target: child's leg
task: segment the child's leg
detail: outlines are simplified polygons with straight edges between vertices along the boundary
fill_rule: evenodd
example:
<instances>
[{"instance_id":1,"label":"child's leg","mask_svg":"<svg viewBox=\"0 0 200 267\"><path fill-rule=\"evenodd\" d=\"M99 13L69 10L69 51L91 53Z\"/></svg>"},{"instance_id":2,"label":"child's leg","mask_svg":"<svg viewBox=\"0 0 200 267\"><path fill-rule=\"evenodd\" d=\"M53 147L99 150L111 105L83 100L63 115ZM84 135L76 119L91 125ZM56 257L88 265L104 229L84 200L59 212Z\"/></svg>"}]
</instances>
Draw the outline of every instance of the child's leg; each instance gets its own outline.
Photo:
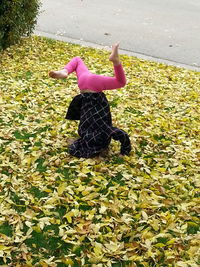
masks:
<instances>
[{"instance_id":1,"label":"child's leg","mask_svg":"<svg viewBox=\"0 0 200 267\"><path fill-rule=\"evenodd\" d=\"M87 86L88 89L92 89L97 91L110 90L119 88L124 87L126 83L126 79L122 65L121 64L116 66L114 64L114 68L115 76L113 77L107 77L107 76L91 74L90 77L87 82L88 85Z\"/></svg>"},{"instance_id":2,"label":"child's leg","mask_svg":"<svg viewBox=\"0 0 200 267\"><path fill-rule=\"evenodd\" d=\"M79 79L81 75L86 74L91 74L81 58L79 57L75 57L63 68L66 69L68 73L69 74L75 71L76 71L77 76ZM121 82L121 80L125 77L121 77L125 75L124 74L123 69L120 62L118 54L118 48L119 44L115 44L112 48L112 52L110 56L109 60L113 62L115 73L115 78L113 77L115 79ZM95 75L98 76L105 78L105 76ZM106 77L109 78L113 78L111 77Z\"/></svg>"},{"instance_id":3,"label":"child's leg","mask_svg":"<svg viewBox=\"0 0 200 267\"><path fill-rule=\"evenodd\" d=\"M112 45L112 50L111 54L109 58L110 61L113 62L114 69L115 75L115 77L106 77L106 80L104 77L104 90L113 89L119 88L125 86L126 82L126 79L123 68L120 61L118 52L119 44L119 43Z\"/></svg>"},{"instance_id":4,"label":"child's leg","mask_svg":"<svg viewBox=\"0 0 200 267\"><path fill-rule=\"evenodd\" d=\"M64 68L66 69L69 74L75 71L76 73L78 85L81 91L82 90L90 90L91 88L88 82L90 80L90 76L92 75L86 66L81 58L77 57L74 57Z\"/></svg>"},{"instance_id":5,"label":"child's leg","mask_svg":"<svg viewBox=\"0 0 200 267\"><path fill-rule=\"evenodd\" d=\"M69 74L75 71L77 75L78 79L82 74L90 74L90 73L88 69L81 58L79 57L75 57L66 65L65 65L64 69L66 69L68 73Z\"/></svg>"},{"instance_id":6,"label":"child's leg","mask_svg":"<svg viewBox=\"0 0 200 267\"><path fill-rule=\"evenodd\" d=\"M120 88L126 85L126 79L123 68L121 64L119 59L118 50L119 44L116 44L112 46L112 50L109 60L113 62L114 70L114 77L109 77L101 75L97 75L93 74L90 75L88 80L87 81L87 85L88 89L92 89L96 91L108 90Z\"/></svg>"},{"instance_id":7,"label":"child's leg","mask_svg":"<svg viewBox=\"0 0 200 267\"><path fill-rule=\"evenodd\" d=\"M78 57L74 57L62 70L56 71L50 71L49 75L50 77L60 79L58 78L64 79L62 78L67 78L68 74L72 73L73 71L77 71L76 72L78 79L79 79L82 74L88 74L90 73L83 61Z\"/></svg>"},{"instance_id":8,"label":"child's leg","mask_svg":"<svg viewBox=\"0 0 200 267\"><path fill-rule=\"evenodd\" d=\"M73 58L64 68L63 70L59 71L53 71L49 73L50 77L55 78L66 78L71 72L76 71L76 73L78 81L79 88L82 90L87 89L95 91L100 92L104 90L108 90L115 89L123 87L126 83L126 79L123 68L120 62L118 54L118 44L114 45L113 44L112 52L110 56L109 60L113 62L115 75L114 77L109 77L101 75L98 75L90 73L83 61L78 57Z\"/></svg>"}]
</instances>

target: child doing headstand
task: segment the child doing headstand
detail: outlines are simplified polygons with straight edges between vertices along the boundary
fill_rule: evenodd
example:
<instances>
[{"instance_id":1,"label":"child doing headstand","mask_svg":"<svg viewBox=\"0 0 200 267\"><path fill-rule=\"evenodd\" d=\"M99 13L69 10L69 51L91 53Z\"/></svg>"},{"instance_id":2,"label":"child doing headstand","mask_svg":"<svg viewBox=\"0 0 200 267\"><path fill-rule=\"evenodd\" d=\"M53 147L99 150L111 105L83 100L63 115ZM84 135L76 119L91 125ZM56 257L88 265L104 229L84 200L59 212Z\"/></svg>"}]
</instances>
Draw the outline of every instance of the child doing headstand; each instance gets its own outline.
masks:
<instances>
[{"instance_id":1,"label":"child doing headstand","mask_svg":"<svg viewBox=\"0 0 200 267\"><path fill-rule=\"evenodd\" d=\"M76 73L78 84L81 94L77 95L72 101L67 112L66 118L72 120L80 120L78 131L80 138L72 143L69 147L69 153L77 157L91 158L98 155L108 147L112 138L121 142L121 147L120 153L123 155L128 155L131 150L131 143L128 134L122 130L112 126L112 122L109 104L105 95L102 91L120 88L125 86L126 80L123 68L119 59L118 50L119 43L112 46L112 52L109 58L113 63L115 75L114 77L109 77L101 75L92 74L87 68L83 61L78 57L73 58L62 70L56 71L51 71L49 74L50 77L58 79L64 79L71 73L75 71Z\"/></svg>"}]
</instances>

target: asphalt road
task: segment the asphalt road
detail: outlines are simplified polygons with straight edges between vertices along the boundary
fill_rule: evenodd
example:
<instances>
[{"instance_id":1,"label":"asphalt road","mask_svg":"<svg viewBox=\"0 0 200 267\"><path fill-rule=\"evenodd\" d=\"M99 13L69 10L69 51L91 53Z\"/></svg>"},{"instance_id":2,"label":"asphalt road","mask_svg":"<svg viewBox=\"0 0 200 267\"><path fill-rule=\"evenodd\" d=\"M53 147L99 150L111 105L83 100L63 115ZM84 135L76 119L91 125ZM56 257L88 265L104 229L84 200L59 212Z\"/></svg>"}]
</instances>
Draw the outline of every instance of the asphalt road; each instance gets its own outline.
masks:
<instances>
[{"instance_id":1,"label":"asphalt road","mask_svg":"<svg viewBox=\"0 0 200 267\"><path fill-rule=\"evenodd\" d=\"M52 37L59 39L59 37L77 43L83 43L94 44L105 46L110 46L113 42L120 41L120 46L123 51L128 54L132 54L142 58L149 58L158 61L168 62L175 65L184 65L189 68L200 70L200 0L102 0L42 0L42 5L36 28L36 33Z\"/></svg>"}]
</instances>

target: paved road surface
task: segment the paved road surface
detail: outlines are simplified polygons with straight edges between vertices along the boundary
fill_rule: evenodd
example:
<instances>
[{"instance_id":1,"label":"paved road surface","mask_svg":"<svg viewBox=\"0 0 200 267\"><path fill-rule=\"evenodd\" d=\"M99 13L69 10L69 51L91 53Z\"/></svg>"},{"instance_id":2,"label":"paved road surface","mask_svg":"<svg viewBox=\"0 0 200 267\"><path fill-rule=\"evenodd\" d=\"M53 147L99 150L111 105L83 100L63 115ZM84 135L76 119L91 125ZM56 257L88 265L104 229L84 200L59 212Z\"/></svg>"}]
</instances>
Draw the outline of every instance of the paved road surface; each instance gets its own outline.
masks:
<instances>
[{"instance_id":1,"label":"paved road surface","mask_svg":"<svg viewBox=\"0 0 200 267\"><path fill-rule=\"evenodd\" d=\"M187 65L188 68L194 68L200 71L200 0L42 0L41 12L36 29L36 33L63 38L76 43L79 42L109 46L114 42L120 40L120 47L128 54L132 54L142 58L148 58L159 61L168 62L177 65Z\"/></svg>"}]
</instances>

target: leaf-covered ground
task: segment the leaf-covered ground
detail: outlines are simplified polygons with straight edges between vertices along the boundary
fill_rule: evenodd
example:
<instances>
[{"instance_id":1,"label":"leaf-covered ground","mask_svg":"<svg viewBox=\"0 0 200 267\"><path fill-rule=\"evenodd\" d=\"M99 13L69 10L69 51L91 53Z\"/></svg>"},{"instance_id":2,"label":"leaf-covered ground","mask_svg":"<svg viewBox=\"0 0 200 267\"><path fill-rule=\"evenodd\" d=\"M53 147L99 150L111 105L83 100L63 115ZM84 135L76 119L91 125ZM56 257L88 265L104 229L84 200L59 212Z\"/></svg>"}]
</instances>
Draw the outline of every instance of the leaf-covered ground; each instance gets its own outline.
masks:
<instances>
[{"instance_id":1,"label":"leaf-covered ground","mask_svg":"<svg viewBox=\"0 0 200 267\"><path fill-rule=\"evenodd\" d=\"M24 39L21 45L14 46L1 54L0 83L0 265L7 266L87 266L135 266L139 267L154 266L166 266L195 267L200 265L200 233L199 229L200 199L200 73L137 59L133 57L121 56L128 82L125 88L106 92L107 97L110 102L114 125L123 129L129 133L133 148L131 155L123 158L118 157L119 145L116 141L112 141L109 153L105 158L85 159L74 158L68 154L67 140L76 137L78 122L65 120L66 110L71 100L78 92L75 75L71 74L67 80L56 80L48 78L48 70L59 69L74 56L82 57L92 72L111 76L113 72L112 65L108 60L109 52L35 37L28 39Z\"/></svg>"}]
</instances>

